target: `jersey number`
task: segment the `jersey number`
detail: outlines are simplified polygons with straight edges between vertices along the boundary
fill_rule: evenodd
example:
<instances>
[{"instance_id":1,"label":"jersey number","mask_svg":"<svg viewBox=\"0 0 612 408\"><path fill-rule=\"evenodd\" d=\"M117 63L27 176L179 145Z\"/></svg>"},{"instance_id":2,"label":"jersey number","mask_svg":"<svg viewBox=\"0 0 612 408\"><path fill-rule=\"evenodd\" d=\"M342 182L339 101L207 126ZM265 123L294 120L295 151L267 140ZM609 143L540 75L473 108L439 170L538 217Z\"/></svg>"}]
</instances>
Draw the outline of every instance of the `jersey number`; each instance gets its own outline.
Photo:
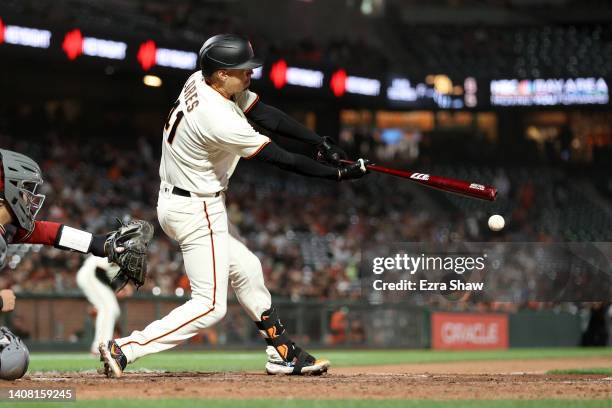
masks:
<instances>
[{"instance_id":1,"label":"jersey number","mask_svg":"<svg viewBox=\"0 0 612 408\"><path fill-rule=\"evenodd\" d=\"M166 131L171 127L167 140L169 144L172 144L176 133L177 128L184 115L184 114L180 109L174 116L174 121L172 121L173 115L175 111L179 105L179 101L177 100L170 111L167 118L164 128Z\"/></svg>"}]
</instances>

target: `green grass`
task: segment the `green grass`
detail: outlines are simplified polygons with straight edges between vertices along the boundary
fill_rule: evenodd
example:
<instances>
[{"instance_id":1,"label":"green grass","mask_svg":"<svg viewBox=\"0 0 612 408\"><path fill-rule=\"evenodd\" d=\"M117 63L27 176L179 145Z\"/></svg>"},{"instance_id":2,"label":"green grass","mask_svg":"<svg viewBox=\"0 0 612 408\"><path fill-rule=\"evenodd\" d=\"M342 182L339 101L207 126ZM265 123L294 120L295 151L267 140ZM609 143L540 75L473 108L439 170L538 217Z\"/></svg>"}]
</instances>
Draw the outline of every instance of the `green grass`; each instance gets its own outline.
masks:
<instances>
[{"instance_id":1,"label":"green grass","mask_svg":"<svg viewBox=\"0 0 612 408\"><path fill-rule=\"evenodd\" d=\"M364 365L447 362L460 361L561 358L612 357L612 348L547 348L545 349L516 349L496 351L455 351L409 350L313 350L314 354L331 360L333 367L342 367ZM130 365L128 369L143 369L177 371L261 371L265 363L265 352L261 351L175 351L159 353L145 357ZM100 366L99 362L86 353L31 353L30 372L41 371L66 371L93 370Z\"/></svg>"},{"instance_id":2,"label":"green grass","mask_svg":"<svg viewBox=\"0 0 612 408\"><path fill-rule=\"evenodd\" d=\"M148 400L144 402L140 400L99 400L70 402L62 405L48 402L42 403L18 403L17 407L54 407L61 406L73 408L115 408L119 407L136 408L148 407L155 408L182 408L186 406L204 406L208 408L268 408L272 407L303 408L342 408L346 407L359 408L369 408L373 406L381 408L500 408L610 408L612 400L568 401L558 400L511 401L505 400L485 401L481 400L475 401L466 400L458 401L392 400L365 401L361 400L339 400L335 401L325 400L194 400L169 400Z\"/></svg>"},{"instance_id":3,"label":"green grass","mask_svg":"<svg viewBox=\"0 0 612 408\"><path fill-rule=\"evenodd\" d=\"M585 368L575 369L555 370L551 370L546 373L550 374L578 374L576 375L585 374L593 374L612 375L612 366L607 368Z\"/></svg>"}]
</instances>

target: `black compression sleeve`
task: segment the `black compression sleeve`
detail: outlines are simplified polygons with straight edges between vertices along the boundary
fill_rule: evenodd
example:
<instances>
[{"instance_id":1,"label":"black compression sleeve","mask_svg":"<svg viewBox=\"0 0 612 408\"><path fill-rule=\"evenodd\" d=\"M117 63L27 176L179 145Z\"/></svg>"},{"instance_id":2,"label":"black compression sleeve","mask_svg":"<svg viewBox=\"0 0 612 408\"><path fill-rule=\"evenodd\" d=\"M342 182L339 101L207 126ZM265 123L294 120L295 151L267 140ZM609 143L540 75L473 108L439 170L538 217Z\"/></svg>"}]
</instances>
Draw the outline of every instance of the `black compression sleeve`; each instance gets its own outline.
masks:
<instances>
[{"instance_id":1,"label":"black compression sleeve","mask_svg":"<svg viewBox=\"0 0 612 408\"><path fill-rule=\"evenodd\" d=\"M106 241L107 236L106 234L104 235L93 235L89 250L88 252L94 255L95 256L102 257L106 257L107 255L104 249L104 245Z\"/></svg>"},{"instance_id":2,"label":"black compression sleeve","mask_svg":"<svg viewBox=\"0 0 612 408\"><path fill-rule=\"evenodd\" d=\"M253 107L246 115L248 119L268 130L272 131L284 136L296 139L308 144L313 145L319 144L323 141L321 137L282 111L274 107L265 104L259 101Z\"/></svg>"},{"instance_id":3,"label":"black compression sleeve","mask_svg":"<svg viewBox=\"0 0 612 408\"><path fill-rule=\"evenodd\" d=\"M275 165L280 168L302 175L333 180L339 180L339 175L338 169L321 164L303 155L291 153L281 148L273 142L269 142L254 158Z\"/></svg>"}]
</instances>

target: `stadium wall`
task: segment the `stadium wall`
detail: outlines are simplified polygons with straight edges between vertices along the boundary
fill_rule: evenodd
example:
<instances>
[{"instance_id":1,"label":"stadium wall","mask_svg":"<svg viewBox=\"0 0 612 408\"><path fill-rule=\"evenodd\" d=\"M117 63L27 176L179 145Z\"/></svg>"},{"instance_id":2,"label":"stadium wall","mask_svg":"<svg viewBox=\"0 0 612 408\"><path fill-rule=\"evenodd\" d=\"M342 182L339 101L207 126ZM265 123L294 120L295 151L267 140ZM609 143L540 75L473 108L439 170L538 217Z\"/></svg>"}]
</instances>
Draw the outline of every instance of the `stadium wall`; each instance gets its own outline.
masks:
<instances>
[{"instance_id":1,"label":"stadium wall","mask_svg":"<svg viewBox=\"0 0 612 408\"><path fill-rule=\"evenodd\" d=\"M279 299L275 301L285 320L297 340L312 347L419 348L468 349L530 347L569 347L581 345L581 316L565 312L522 310L516 313L457 313L399 304L374 305L363 303L307 301L295 302ZM3 315L0 319L24 338L32 349L86 350L92 340L95 312L81 295L20 295L16 312ZM247 348L261 346L261 340L253 324L234 299L229 302L227 317L219 324L202 332L187 343L185 348L221 348L230 347ZM122 314L117 325L116 335L123 335L144 327L153 320L163 316L183 302L184 298L165 296L138 296L120 300ZM450 344L440 346L440 337L448 337L452 337ZM443 334L439 333L442 328L447 331Z\"/></svg>"}]
</instances>

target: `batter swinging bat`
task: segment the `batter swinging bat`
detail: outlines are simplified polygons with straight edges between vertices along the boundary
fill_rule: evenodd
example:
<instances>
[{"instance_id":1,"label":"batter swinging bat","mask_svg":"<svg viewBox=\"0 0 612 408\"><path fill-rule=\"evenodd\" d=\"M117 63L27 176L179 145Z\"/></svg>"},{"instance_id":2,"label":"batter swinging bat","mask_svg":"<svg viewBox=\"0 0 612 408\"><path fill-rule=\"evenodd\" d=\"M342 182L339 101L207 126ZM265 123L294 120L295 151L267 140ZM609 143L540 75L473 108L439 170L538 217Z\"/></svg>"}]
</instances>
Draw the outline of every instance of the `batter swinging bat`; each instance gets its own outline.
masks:
<instances>
[{"instance_id":1,"label":"batter swinging bat","mask_svg":"<svg viewBox=\"0 0 612 408\"><path fill-rule=\"evenodd\" d=\"M368 170L392 175L411 180L430 187L464 196L476 198L491 201L495 201L497 194L497 190L493 187L467 181L449 178L427 174L394 169L389 168L372 164L366 166ZM355 162L347 160L342 160L347 165Z\"/></svg>"}]
</instances>

